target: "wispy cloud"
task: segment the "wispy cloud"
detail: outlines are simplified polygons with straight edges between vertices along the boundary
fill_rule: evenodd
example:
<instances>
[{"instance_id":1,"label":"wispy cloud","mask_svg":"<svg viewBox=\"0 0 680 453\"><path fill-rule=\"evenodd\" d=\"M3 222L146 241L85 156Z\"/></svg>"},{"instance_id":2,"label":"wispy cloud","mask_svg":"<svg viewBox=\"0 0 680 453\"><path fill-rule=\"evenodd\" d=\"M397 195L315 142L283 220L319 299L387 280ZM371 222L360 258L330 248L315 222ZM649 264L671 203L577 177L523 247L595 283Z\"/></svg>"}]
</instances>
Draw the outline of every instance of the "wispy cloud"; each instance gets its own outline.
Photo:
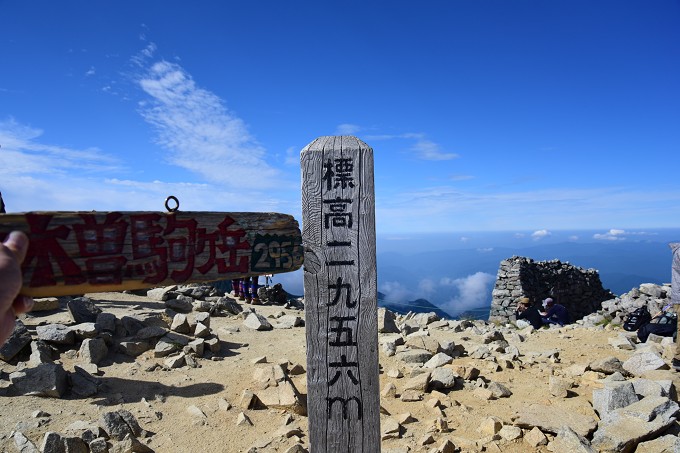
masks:
<instances>
[{"instance_id":1,"label":"wispy cloud","mask_svg":"<svg viewBox=\"0 0 680 453\"><path fill-rule=\"evenodd\" d=\"M96 74L96 70L95 70L94 66L92 66L86 71L85 76L88 77L93 76Z\"/></svg>"},{"instance_id":2,"label":"wispy cloud","mask_svg":"<svg viewBox=\"0 0 680 453\"><path fill-rule=\"evenodd\" d=\"M40 141L43 131L20 123L12 118L0 122L0 174L17 176L22 175L49 174L55 175L75 171L83 173L104 173L120 169L118 160L111 156L107 155L96 148L80 149L45 144Z\"/></svg>"},{"instance_id":3,"label":"wispy cloud","mask_svg":"<svg viewBox=\"0 0 680 453\"><path fill-rule=\"evenodd\" d=\"M437 161L451 160L460 157L459 154L443 152L440 145L434 142L424 139L420 139L410 148L415 152L417 156L424 160Z\"/></svg>"},{"instance_id":4,"label":"wispy cloud","mask_svg":"<svg viewBox=\"0 0 680 453\"><path fill-rule=\"evenodd\" d=\"M397 226L401 229L389 228L389 232L413 231L422 232L451 231L534 230L538 226L550 230L583 229L585 224L595 228L599 224L615 222L622 225L649 225L653 218L656 227L675 227L671 222L664 222L668 206L680 204L680 192L674 191L625 189L618 187L566 188L559 187L532 191L513 192L505 189L463 190L459 186L446 185L399 192L383 193L377 190L376 219L380 225ZM410 206L407 211L402 206Z\"/></svg>"},{"instance_id":5,"label":"wispy cloud","mask_svg":"<svg viewBox=\"0 0 680 453\"><path fill-rule=\"evenodd\" d=\"M625 240L629 237L634 236L653 236L659 233L640 231L630 231L622 229L611 229L605 233L597 233L593 235L593 238L598 240L617 241L621 241Z\"/></svg>"},{"instance_id":6,"label":"wispy cloud","mask_svg":"<svg viewBox=\"0 0 680 453\"><path fill-rule=\"evenodd\" d=\"M335 135L355 135L363 129L362 127L354 124L344 123L346 124L341 124L337 126L336 130Z\"/></svg>"},{"instance_id":7,"label":"wispy cloud","mask_svg":"<svg viewBox=\"0 0 680 453\"><path fill-rule=\"evenodd\" d=\"M140 112L144 119L155 128L158 144L169 151L168 162L192 171L209 181L230 186L257 188L278 186L282 184L279 171L266 163L266 151L249 132L244 121L226 108L223 101L215 94L198 86L188 72L178 64L161 60L148 65L138 80L139 86L150 98L140 103Z\"/></svg>"}]
</instances>

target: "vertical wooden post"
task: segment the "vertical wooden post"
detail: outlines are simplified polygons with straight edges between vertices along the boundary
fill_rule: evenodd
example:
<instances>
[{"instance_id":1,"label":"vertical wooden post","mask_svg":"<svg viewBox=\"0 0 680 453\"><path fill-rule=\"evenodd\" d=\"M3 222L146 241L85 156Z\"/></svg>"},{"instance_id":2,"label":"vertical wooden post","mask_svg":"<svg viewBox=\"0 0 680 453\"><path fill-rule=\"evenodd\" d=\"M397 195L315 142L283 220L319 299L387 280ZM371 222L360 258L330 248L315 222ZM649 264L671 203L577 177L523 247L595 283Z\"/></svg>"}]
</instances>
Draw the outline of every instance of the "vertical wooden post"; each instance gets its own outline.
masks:
<instances>
[{"instance_id":1,"label":"vertical wooden post","mask_svg":"<svg viewBox=\"0 0 680 453\"><path fill-rule=\"evenodd\" d=\"M375 203L373 173L373 150L360 140L350 136L325 136L315 140L301 151L302 176L303 242L305 247L304 271L307 349L307 401L311 452L380 452L379 385L377 327L377 290L375 236Z\"/></svg>"}]
</instances>

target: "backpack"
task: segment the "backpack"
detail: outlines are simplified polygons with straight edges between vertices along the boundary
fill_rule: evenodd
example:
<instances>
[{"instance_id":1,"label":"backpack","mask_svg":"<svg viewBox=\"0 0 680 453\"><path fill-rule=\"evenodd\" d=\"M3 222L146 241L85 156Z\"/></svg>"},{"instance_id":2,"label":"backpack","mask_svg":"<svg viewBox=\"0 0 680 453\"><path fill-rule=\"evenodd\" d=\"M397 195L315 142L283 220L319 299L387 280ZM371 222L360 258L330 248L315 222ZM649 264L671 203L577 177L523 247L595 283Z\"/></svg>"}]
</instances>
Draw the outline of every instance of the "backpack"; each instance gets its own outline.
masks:
<instances>
[{"instance_id":1,"label":"backpack","mask_svg":"<svg viewBox=\"0 0 680 453\"><path fill-rule=\"evenodd\" d=\"M624 330L629 331L635 331L644 325L649 323L651 319L651 315L648 310L646 306L643 306L628 314L625 319L623 325Z\"/></svg>"}]
</instances>

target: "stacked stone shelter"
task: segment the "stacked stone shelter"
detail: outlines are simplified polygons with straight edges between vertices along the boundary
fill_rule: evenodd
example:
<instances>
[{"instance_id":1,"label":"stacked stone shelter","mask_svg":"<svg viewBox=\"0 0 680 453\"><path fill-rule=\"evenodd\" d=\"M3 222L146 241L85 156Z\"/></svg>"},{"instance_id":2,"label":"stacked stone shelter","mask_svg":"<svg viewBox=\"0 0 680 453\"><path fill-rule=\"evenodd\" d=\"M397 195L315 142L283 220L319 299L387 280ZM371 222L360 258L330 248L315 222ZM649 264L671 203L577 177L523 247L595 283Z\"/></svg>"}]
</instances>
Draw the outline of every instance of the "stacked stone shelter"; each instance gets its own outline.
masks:
<instances>
[{"instance_id":1,"label":"stacked stone shelter","mask_svg":"<svg viewBox=\"0 0 680 453\"><path fill-rule=\"evenodd\" d=\"M516 309L518 298L527 297L534 303L539 303L544 299L550 297L556 302L565 306L569 311L573 322L600 309L602 302L616 297L611 292L603 287L597 270L580 268L559 260L537 261L526 257L515 256L511 258L501 261L492 295L492 300L489 321L495 321L506 322L514 319L514 313Z\"/></svg>"}]
</instances>

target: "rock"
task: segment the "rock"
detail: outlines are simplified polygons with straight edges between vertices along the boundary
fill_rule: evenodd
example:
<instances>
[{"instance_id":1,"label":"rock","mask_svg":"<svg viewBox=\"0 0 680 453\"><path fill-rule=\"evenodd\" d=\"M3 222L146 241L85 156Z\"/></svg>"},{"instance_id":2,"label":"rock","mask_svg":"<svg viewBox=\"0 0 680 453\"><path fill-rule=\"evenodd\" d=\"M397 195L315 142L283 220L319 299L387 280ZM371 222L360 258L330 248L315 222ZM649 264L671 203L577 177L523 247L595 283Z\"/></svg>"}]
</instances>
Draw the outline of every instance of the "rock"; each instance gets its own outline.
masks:
<instances>
[{"instance_id":1,"label":"rock","mask_svg":"<svg viewBox=\"0 0 680 453\"><path fill-rule=\"evenodd\" d=\"M192 417L202 419L207 419L207 416L201 409L194 405L189 405L186 410Z\"/></svg>"},{"instance_id":2,"label":"rock","mask_svg":"<svg viewBox=\"0 0 680 453\"><path fill-rule=\"evenodd\" d=\"M394 313L387 309L382 307L378 309L378 333L400 333L400 331L396 324L396 317Z\"/></svg>"},{"instance_id":3,"label":"rock","mask_svg":"<svg viewBox=\"0 0 680 453\"><path fill-rule=\"evenodd\" d=\"M429 384L430 388L437 390L442 390L451 389L455 387L458 376L453 370L447 367L441 367L435 369L431 372Z\"/></svg>"},{"instance_id":4,"label":"rock","mask_svg":"<svg viewBox=\"0 0 680 453\"><path fill-rule=\"evenodd\" d=\"M449 364L453 361L452 357L444 353L440 352L431 357L422 367L431 369L440 367L444 365Z\"/></svg>"},{"instance_id":5,"label":"rock","mask_svg":"<svg viewBox=\"0 0 680 453\"><path fill-rule=\"evenodd\" d=\"M87 363L99 364L108 354L108 349L103 339L99 338L95 338L93 339L85 339L82 343L79 352L80 359Z\"/></svg>"},{"instance_id":6,"label":"rock","mask_svg":"<svg viewBox=\"0 0 680 453\"><path fill-rule=\"evenodd\" d=\"M186 354L182 352L178 355L168 357L164 362L167 367L171 369L180 368L188 363L186 359Z\"/></svg>"},{"instance_id":7,"label":"rock","mask_svg":"<svg viewBox=\"0 0 680 453\"><path fill-rule=\"evenodd\" d=\"M500 419L496 417L486 417L481 421L477 431L484 436L493 436L498 433L501 429L503 425Z\"/></svg>"},{"instance_id":8,"label":"rock","mask_svg":"<svg viewBox=\"0 0 680 453\"><path fill-rule=\"evenodd\" d=\"M546 437L543 433L538 427L534 427L526 434L525 434L523 439L525 443L527 443L530 447L535 448L543 445L547 445L548 441Z\"/></svg>"},{"instance_id":9,"label":"rock","mask_svg":"<svg viewBox=\"0 0 680 453\"><path fill-rule=\"evenodd\" d=\"M10 381L12 382L14 390L20 394L25 395L41 396L59 398L63 395L67 387L68 375L61 365L50 363L46 363L33 368L29 368L9 374Z\"/></svg>"},{"instance_id":10,"label":"rock","mask_svg":"<svg viewBox=\"0 0 680 453\"><path fill-rule=\"evenodd\" d=\"M31 310L32 312L36 312L56 310L60 308L59 300L55 297L48 297L44 298L34 298L34 304Z\"/></svg>"},{"instance_id":11,"label":"rock","mask_svg":"<svg viewBox=\"0 0 680 453\"><path fill-rule=\"evenodd\" d=\"M552 396L561 398L565 398L569 395L569 391L573 386L573 381L572 381L554 376L550 376L549 381L549 390Z\"/></svg>"},{"instance_id":12,"label":"rock","mask_svg":"<svg viewBox=\"0 0 680 453\"><path fill-rule=\"evenodd\" d=\"M388 439L399 438L401 437L401 433L402 427L398 422L391 418L389 418L381 423L381 427L382 431L381 438L383 441Z\"/></svg>"},{"instance_id":13,"label":"rock","mask_svg":"<svg viewBox=\"0 0 680 453\"><path fill-rule=\"evenodd\" d=\"M427 389L431 374L430 372L426 372L418 375L410 379L404 383L404 390L415 390L421 392L425 392Z\"/></svg>"},{"instance_id":14,"label":"rock","mask_svg":"<svg viewBox=\"0 0 680 453\"><path fill-rule=\"evenodd\" d=\"M593 390L593 399L592 404L600 419L606 419L612 411L620 408L625 407L638 401L638 399L633 384L627 380L623 382L606 382L604 388Z\"/></svg>"},{"instance_id":15,"label":"rock","mask_svg":"<svg viewBox=\"0 0 680 453\"><path fill-rule=\"evenodd\" d=\"M151 349L151 344L146 341L123 341L119 343L118 348L119 351L126 355L134 357L138 356L150 349ZM173 345L172 351L176 350ZM162 349L163 344L160 349Z\"/></svg>"},{"instance_id":16,"label":"rock","mask_svg":"<svg viewBox=\"0 0 680 453\"><path fill-rule=\"evenodd\" d=\"M49 343L70 345L75 343L75 335L70 327L60 324L49 324L42 326L36 326L36 332L38 339Z\"/></svg>"},{"instance_id":17,"label":"rock","mask_svg":"<svg viewBox=\"0 0 680 453\"><path fill-rule=\"evenodd\" d=\"M15 445L19 453L40 453L39 449L21 432L15 431L13 436Z\"/></svg>"},{"instance_id":18,"label":"rock","mask_svg":"<svg viewBox=\"0 0 680 453\"><path fill-rule=\"evenodd\" d=\"M631 381L635 389L635 393L641 397L656 397L661 396L670 398L675 393L674 385L672 380L659 380L639 379L635 379Z\"/></svg>"},{"instance_id":19,"label":"rock","mask_svg":"<svg viewBox=\"0 0 680 453\"><path fill-rule=\"evenodd\" d=\"M53 363L52 356L52 351L50 347L44 342L40 340L30 342L31 348L31 354L29 358L28 365L30 367L35 367L41 364L46 363Z\"/></svg>"},{"instance_id":20,"label":"rock","mask_svg":"<svg viewBox=\"0 0 680 453\"><path fill-rule=\"evenodd\" d=\"M130 435L126 435L124 439L113 443L112 447L109 451L109 453L155 453L152 449L142 443L136 438Z\"/></svg>"},{"instance_id":21,"label":"rock","mask_svg":"<svg viewBox=\"0 0 680 453\"><path fill-rule=\"evenodd\" d=\"M661 369L667 369L668 367L663 359L653 352L640 352L635 354L623 363L623 368L628 372L633 375L639 376L649 371Z\"/></svg>"},{"instance_id":22,"label":"rock","mask_svg":"<svg viewBox=\"0 0 680 453\"><path fill-rule=\"evenodd\" d=\"M80 340L88 338L93 338L97 336L99 332L95 323L93 322L88 322L86 323L82 323L71 326L70 329L74 332L76 340Z\"/></svg>"},{"instance_id":23,"label":"rock","mask_svg":"<svg viewBox=\"0 0 680 453\"><path fill-rule=\"evenodd\" d=\"M677 403L665 397L650 397L614 411L610 413L605 423L601 423L597 430L593 435L592 446L601 451L632 451L639 442L667 429L676 420L675 416L679 408Z\"/></svg>"},{"instance_id":24,"label":"rock","mask_svg":"<svg viewBox=\"0 0 680 453\"><path fill-rule=\"evenodd\" d=\"M600 372L606 374L612 374L616 372L619 372L626 375L626 372L621 361L615 357L608 357L603 359L594 361L589 364L590 371Z\"/></svg>"},{"instance_id":25,"label":"rock","mask_svg":"<svg viewBox=\"0 0 680 453\"><path fill-rule=\"evenodd\" d=\"M586 437L597 428L597 422L594 417L589 416L567 409L563 409L556 411L553 406L538 404L532 404L527 407L524 407L518 411L518 417L515 421L515 426L529 429L537 426L541 431L557 434L562 426L567 426L581 436Z\"/></svg>"},{"instance_id":26,"label":"rock","mask_svg":"<svg viewBox=\"0 0 680 453\"><path fill-rule=\"evenodd\" d=\"M395 385L391 382L386 384L383 388L380 394L384 397L396 397L396 393L397 389Z\"/></svg>"},{"instance_id":27,"label":"rock","mask_svg":"<svg viewBox=\"0 0 680 453\"><path fill-rule=\"evenodd\" d=\"M269 387L256 393L256 397L262 404L268 408L287 410L303 415L306 415L306 409L295 386L288 380L281 382L275 387Z\"/></svg>"},{"instance_id":28,"label":"rock","mask_svg":"<svg viewBox=\"0 0 680 453\"><path fill-rule=\"evenodd\" d=\"M421 365L427 362L434 354L426 350L420 349L411 349L396 353L395 358L405 363L410 364L419 364Z\"/></svg>"},{"instance_id":29,"label":"rock","mask_svg":"<svg viewBox=\"0 0 680 453\"><path fill-rule=\"evenodd\" d=\"M194 336L198 338L205 338L209 336L210 336L210 328L200 322L199 321L194 329Z\"/></svg>"},{"instance_id":30,"label":"rock","mask_svg":"<svg viewBox=\"0 0 680 453\"><path fill-rule=\"evenodd\" d=\"M12 333L5 343L0 348L0 360L7 362L11 360L25 347L31 342L31 335L21 320L17 320Z\"/></svg>"},{"instance_id":31,"label":"rock","mask_svg":"<svg viewBox=\"0 0 680 453\"><path fill-rule=\"evenodd\" d=\"M440 346L439 342L435 339L427 334L427 332L423 332L423 335L411 336L406 339L405 344L408 348L413 349L423 350L427 351L431 353L430 357L438 352L439 352Z\"/></svg>"},{"instance_id":32,"label":"rock","mask_svg":"<svg viewBox=\"0 0 680 453\"><path fill-rule=\"evenodd\" d=\"M90 453L109 453L109 448L106 439L102 437L93 439L89 444Z\"/></svg>"},{"instance_id":33,"label":"rock","mask_svg":"<svg viewBox=\"0 0 680 453\"><path fill-rule=\"evenodd\" d=\"M167 287L155 288L147 291L147 297L154 300L161 301L166 301L169 297L170 292L177 289L177 285L172 285Z\"/></svg>"},{"instance_id":34,"label":"rock","mask_svg":"<svg viewBox=\"0 0 680 453\"><path fill-rule=\"evenodd\" d=\"M195 314L194 319L195 323L200 323L209 328L211 323L211 318L210 313L203 312L199 312Z\"/></svg>"},{"instance_id":35,"label":"rock","mask_svg":"<svg viewBox=\"0 0 680 453\"><path fill-rule=\"evenodd\" d=\"M655 439L640 443L636 448L635 453L675 453L680 451L680 438L677 436L669 434L662 436Z\"/></svg>"},{"instance_id":36,"label":"rock","mask_svg":"<svg viewBox=\"0 0 680 453\"><path fill-rule=\"evenodd\" d=\"M288 329L296 327L304 326L304 322L301 317L293 315L285 315L277 319L274 325L275 328L280 329Z\"/></svg>"},{"instance_id":37,"label":"rock","mask_svg":"<svg viewBox=\"0 0 680 453\"><path fill-rule=\"evenodd\" d=\"M74 366L75 372L70 374L71 392L75 395L82 397L89 397L97 394L100 383L98 379L79 366Z\"/></svg>"},{"instance_id":38,"label":"rock","mask_svg":"<svg viewBox=\"0 0 680 453\"><path fill-rule=\"evenodd\" d=\"M522 432L521 428L509 425L505 425L498 431L498 435L503 439L507 441L512 441L518 439L522 437Z\"/></svg>"},{"instance_id":39,"label":"rock","mask_svg":"<svg viewBox=\"0 0 680 453\"><path fill-rule=\"evenodd\" d=\"M620 333L617 337L611 338L608 339L608 343L612 346L617 349L624 350L634 350L635 348L634 344L630 340L628 337Z\"/></svg>"},{"instance_id":40,"label":"rock","mask_svg":"<svg viewBox=\"0 0 680 453\"><path fill-rule=\"evenodd\" d=\"M58 433L49 431L45 433L40 449L41 453L65 453L64 443L62 436Z\"/></svg>"},{"instance_id":41,"label":"rock","mask_svg":"<svg viewBox=\"0 0 680 453\"><path fill-rule=\"evenodd\" d=\"M247 425L252 426L253 424L249 417L243 412L240 412L237 417L236 424L236 425L240 426Z\"/></svg>"},{"instance_id":42,"label":"rock","mask_svg":"<svg viewBox=\"0 0 680 453\"><path fill-rule=\"evenodd\" d=\"M487 388L492 394L495 399L508 397L512 395L512 392L504 385L494 381L493 381L488 384Z\"/></svg>"},{"instance_id":43,"label":"rock","mask_svg":"<svg viewBox=\"0 0 680 453\"><path fill-rule=\"evenodd\" d=\"M244 326L254 330L260 331L271 330L273 329L272 325L269 323L265 317L256 313L252 312L246 316L246 318L243 323Z\"/></svg>"},{"instance_id":44,"label":"rock","mask_svg":"<svg viewBox=\"0 0 680 453\"><path fill-rule=\"evenodd\" d=\"M479 399L487 401L490 400L494 399L494 396L492 391L486 388L483 388L479 387L481 388L476 388L473 392L473 396Z\"/></svg>"},{"instance_id":45,"label":"rock","mask_svg":"<svg viewBox=\"0 0 680 453\"><path fill-rule=\"evenodd\" d=\"M177 313L174 317L170 327L171 330L175 332L185 334L189 334L191 331L187 316L184 314Z\"/></svg>"},{"instance_id":46,"label":"rock","mask_svg":"<svg viewBox=\"0 0 680 453\"><path fill-rule=\"evenodd\" d=\"M67 309L72 319L76 324L87 323L95 323L98 315L103 311L95 305L95 303L88 298L84 297L78 297L67 302Z\"/></svg>"},{"instance_id":47,"label":"rock","mask_svg":"<svg viewBox=\"0 0 680 453\"><path fill-rule=\"evenodd\" d=\"M192 311L193 307L193 299L189 297L185 296L178 296L178 298L172 299L167 299L165 302L165 306L170 309L179 312L184 313L188 313Z\"/></svg>"},{"instance_id":48,"label":"rock","mask_svg":"<svg viewBox=\"0 0 680 453\"><path fill-rule=\"evenodd\" d=\"M137 334L140 330L146 327L144 323L140 320L134 317L130 316L123 316L121 319L121 323L123 327L129 336L133 336Z\"/></svg>"},{"instance_id":49,"label":"rock","mask_svg":"<svg viewBox=\"0 0 680 453\"><path fill-rule=\"evenodd\" d=\"M96 319L95 324L100 332L108 332L115 333L116 329L116 320L117 320L116 316L111 313L103 312L98 315Z\"/></svg>"},{"instance_id":50,"label":"rock","mask_svg":"<svg viewBox=\"0 0 680 453\"><path fill-rule=\"evenodd\" d=\"M599 453L591 446L589 441L584 437L578 434L568 427L562 427L554 440L550 445L552 451L557 452L582 453Z\"/></svg>"},{"instance_id":51,"label":"rock","mask_svg":"<svg viewBox=\"0 0 680 453\"><path fill-rule=\"evenodd\" d=\"M139 425L134 416L127 410L120 409L120 410L113 412L107 412L102 415L99 420L99 425L108 435L111 439L120 441L124 440L127 436L134 437L145 435L146 433Z\"/></svg>"},{"instance_id":52,"label":"rock","mask_svg":"<svg viewBox=\"0 0 680 453\"><path fill-rule=\"evenodd\" d=\"M149 326L141 329L136 333L135 338L137 340L149 340L159 338L166 334L168 331L167 329L159 326Z\"/></svg>"}]
</instances>

